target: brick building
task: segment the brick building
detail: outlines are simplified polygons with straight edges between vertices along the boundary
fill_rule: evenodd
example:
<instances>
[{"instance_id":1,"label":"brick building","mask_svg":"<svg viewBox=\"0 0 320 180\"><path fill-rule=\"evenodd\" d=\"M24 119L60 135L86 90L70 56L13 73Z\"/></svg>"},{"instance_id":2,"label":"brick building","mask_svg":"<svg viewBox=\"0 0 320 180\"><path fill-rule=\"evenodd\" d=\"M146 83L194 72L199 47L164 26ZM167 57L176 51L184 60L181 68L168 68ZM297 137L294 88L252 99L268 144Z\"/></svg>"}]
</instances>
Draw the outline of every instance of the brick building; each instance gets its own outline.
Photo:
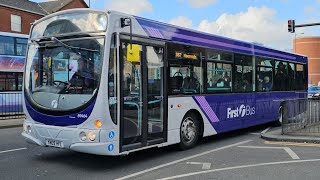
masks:
<instances>
[{"instance_id":1,"label":"brick building","mask_svg":"<svg viewBox=\"0 0 320 180\"><path fill-rule=\"evenodd\" d=\"M317 85L320 81L320 45L319 47L320 41L320 37L302 37L294 40L293 45L294 43L294 52L308 56L308 83Z\"/></svg>"},{"instance_id":2,"label":"brick building","mask_svg":"<svg viewBox=\"0 0 320 180\"><path fill-rule=\"evenodd\" d=\"M29 34L31 23L38 19L43 17L48 14L63 10L75 8L88 8L88 6L84 0L52 0L45 2L38 3L27 0L0 0L0 9L1 21L0 32L7 32L25 34Z\"/></svg>"}]
</instances>

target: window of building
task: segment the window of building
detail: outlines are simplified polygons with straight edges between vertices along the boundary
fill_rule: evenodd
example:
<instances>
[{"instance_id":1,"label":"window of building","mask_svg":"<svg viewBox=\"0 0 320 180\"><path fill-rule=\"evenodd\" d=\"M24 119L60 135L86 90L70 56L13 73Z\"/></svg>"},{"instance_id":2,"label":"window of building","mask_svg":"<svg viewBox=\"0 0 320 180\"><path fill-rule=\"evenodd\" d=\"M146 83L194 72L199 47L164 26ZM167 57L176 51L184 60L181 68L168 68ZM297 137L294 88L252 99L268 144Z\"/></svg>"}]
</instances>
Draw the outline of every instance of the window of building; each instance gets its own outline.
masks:
<instances>
[{"instance_id":1,"label":"window of building","mask_svg":"<svg viewBox=\"0 0 320 180\"><path fill-rule=\"evenodd\" d=\"M256 57L257 66L256 77L256 81L257 91L262 92L272 91L273 87L273 60L271 60L267 58Z\"/></svg>"},{"instance_id":2,"label":"window of building","mask_svg":"<svg viewBox=\"0 0 320 180\"><path fill-rule=\"evenodd\" d=\"M28 40L26 39L20 38L16 38L16 55L21 56L25 56L26 54L27 44Z\"/></svg>"},{"instance_id":3,"label":"window of building","mask_svg":"<svg viewBox=\"0 0 320 180\"><path fill-rule=\"evenodd\" d=\"M235 92L253 92L253 66L252 61L253 63L253 57L251 56L237 54L236 53L234 57L235 65L235 75L234 84L235 84L234 88Z\"/></svg>"},{"instance_id":4,"label":"window of building","mask_svg":"<svg viewBox=\"0 0 320 180\"><path fill-rule=\"evenodd\" d=\"M21 16L15 15L11 15L11 29L12 31L21 32Z\"/></svg>"},{"instance_id":5,"label":"window of building","mask_svg":"<svg viewBox=\"0 0 320 180\"><path fill-rule=\"evenodd\" d=\"M0 54L3 55L15 55L14 44L14 39L13 37L1 36L0 37Z\"/></svg>"},{"instance_id":6,"label":"window of building","mask_svg":"<svg viewBox=\"0 0 320 180\"><path fill-rule=\"evenodd\" d=\"M23 73L4 72L3 72L0 72L0 91L15 91L22 90L22 85Z\"/></svg>"}]
</instances>

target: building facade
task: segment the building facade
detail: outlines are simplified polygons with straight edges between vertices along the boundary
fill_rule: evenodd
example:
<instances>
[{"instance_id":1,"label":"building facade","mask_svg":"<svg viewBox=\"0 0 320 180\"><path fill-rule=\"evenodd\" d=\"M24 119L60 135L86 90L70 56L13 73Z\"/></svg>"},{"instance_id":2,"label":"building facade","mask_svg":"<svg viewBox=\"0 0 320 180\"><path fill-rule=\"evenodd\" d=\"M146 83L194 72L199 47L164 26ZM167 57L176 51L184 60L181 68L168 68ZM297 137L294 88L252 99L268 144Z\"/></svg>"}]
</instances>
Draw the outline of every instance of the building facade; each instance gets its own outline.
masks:
<instances>
[{"instance_id":1,"label":"building facade","mask_svg":"<svg viewBox=\"0 0 320 180\"><path fill-rule=\"evenodd\" d=\"M45 2L39 3L33 2L29 0L0 0L0 9L1 21L0 32L4 32L24 34L29 34L31 23L49 14L59 11L68 9L79 8L88 8L88 6L84 0L53 0Z\"/></svg>"},{"instance_id":2,"label":"building facade","mask_svg":"<svg viewBox=\"0 0 320 180\"><path fill-rule=\"evenodd\" d=\"M316 85L320 84L320 37L299 37L301 38L296 38L293 43L294 45L294 52L300 54L308 56L308 76L309 84L314 84Z\"/></svg>"}]
</instances>

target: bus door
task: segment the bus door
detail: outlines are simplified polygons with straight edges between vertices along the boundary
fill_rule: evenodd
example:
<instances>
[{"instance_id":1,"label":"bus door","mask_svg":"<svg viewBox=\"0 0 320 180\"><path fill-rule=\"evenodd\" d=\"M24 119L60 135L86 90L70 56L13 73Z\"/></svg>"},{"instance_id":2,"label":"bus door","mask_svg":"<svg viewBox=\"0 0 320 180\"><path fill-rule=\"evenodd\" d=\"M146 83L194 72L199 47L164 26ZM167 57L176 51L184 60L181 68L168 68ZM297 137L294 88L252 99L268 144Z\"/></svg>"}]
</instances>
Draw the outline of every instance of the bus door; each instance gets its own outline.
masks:
<instances>
[{"instance_id":1,"label":"bus door","mask_svg":"<svg viewBox=\"0 0 320 180\"><path fill-rule=\"evenodd\" d=\"M131 44L128 36L121 35L120 48L120 67L121 73L120 82L120 124L120 150L123 151L136 149L161 143L166 142L167 111L165 107L167 107L166 96L165 74L164 57L164 43L162 42L136 38L134 38Z\"/></svg>"}]
</instances>

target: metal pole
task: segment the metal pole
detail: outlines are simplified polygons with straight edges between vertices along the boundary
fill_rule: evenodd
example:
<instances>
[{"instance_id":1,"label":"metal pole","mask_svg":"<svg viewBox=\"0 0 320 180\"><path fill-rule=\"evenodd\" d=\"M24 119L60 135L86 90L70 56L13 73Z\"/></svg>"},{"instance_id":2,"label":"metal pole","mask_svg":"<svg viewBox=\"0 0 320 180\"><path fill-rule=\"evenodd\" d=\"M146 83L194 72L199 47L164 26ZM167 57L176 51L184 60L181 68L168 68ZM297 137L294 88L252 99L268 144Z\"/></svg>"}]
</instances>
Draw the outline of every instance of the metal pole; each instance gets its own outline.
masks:
<instances>
[{"instance_id":1,"label":"metal pole","mask_svg":"<svg viewBox=\"0 0 320 180\"><path fill-rule=\"evenodd\" d=\"M302 27L313 26L320 25L320 23L312 23L308 24L305 24L295 25L295 27Z\"/></svg>"}]
</instances>

